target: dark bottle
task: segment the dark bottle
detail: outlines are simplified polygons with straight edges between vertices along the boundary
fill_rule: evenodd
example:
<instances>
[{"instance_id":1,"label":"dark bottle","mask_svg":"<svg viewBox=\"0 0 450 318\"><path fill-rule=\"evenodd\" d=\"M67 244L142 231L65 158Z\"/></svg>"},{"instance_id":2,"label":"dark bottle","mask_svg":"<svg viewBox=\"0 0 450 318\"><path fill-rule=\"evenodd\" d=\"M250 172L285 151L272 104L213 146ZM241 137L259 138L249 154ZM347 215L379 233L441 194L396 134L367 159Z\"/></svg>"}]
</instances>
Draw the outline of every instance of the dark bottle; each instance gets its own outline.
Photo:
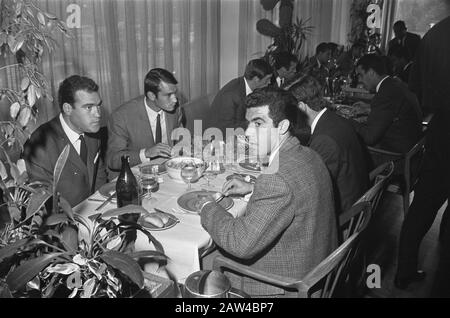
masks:
<instances>
[{"instance_id":1,"label":"dark bottle","mask_svg":"<svg viewBox=\"0 0 450 318\"><path fill-rule=\"evenodd\" d=\"M122 165L121 170L116 183L117 206L118 208L132 204L139 205L138 185L137 181L130 168L129 163L129 156L122 156Z\"/></svg>"}]
</instances>

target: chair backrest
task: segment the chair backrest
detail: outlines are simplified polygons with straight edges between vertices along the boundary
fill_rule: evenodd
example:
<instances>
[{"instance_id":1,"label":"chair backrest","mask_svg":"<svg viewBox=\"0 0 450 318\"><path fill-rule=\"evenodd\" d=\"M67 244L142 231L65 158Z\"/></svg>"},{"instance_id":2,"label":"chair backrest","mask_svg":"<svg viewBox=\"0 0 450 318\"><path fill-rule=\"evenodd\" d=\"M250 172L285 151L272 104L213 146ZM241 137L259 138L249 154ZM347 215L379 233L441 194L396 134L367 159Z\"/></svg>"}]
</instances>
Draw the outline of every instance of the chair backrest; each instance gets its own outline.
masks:
<instances>
[{"instance_id":1,"label":"chair backrest","mask_svg":"<svg viewBox=\"0 0 450 318\"><path fill-rule=\"evenodd\" d=\"M202 120L202 134L210 125L210 106L214 98L215 94L207 94L209 95L202 96L187 103L181 106L182 111L185 118L185 128L189 129L193 137L194 131L194 120Z\"/></svg>"},{"instance_id":2,"label":"chair backrest","mask_svg":"<svg viewBox=\"0 0 450 318\"><path fill-rule=\"evenodd\" d=\"M412 191L418 179L420 169L421 169L424 157L425 149L425 143L426 139L425 134L405 155L404 169L403 174L408 175L407 180L408 193Z\"/></svg>"},{"instance_id":3,"label":"chair backrest","mask_svg":"<svg viewBox=\"0 0 450 318\"><path fill-rule=\"evenodd\" d=\"M381 195L387 184L387 182L394 170L394 165L392 161L379 166L370 173L370 178L374 183L372 187L364 193L358 201L347 211L346 211L339 216L340 242L343 242L356 232L361 230L361 227L367 218L371 218L371 214L375 213Z\"/></svg>"},{"instance_id":4,"label":"chair backrest","mask_svg":"<svg viewBox=\"0 0 450 318\"><path fill-rule=\"evenodd\" d=\"M332 253L311 271L300 281L295 284L298 291L298 296L302 298L316 297L325 298L330 298L334 296L341 283L345 281L348 275L348 270L355 255L354 251L360 238L361 232L357 231L351 236ZM363 227L366 226L370 218L368 218Z\"/></svg>"}]
</instances>

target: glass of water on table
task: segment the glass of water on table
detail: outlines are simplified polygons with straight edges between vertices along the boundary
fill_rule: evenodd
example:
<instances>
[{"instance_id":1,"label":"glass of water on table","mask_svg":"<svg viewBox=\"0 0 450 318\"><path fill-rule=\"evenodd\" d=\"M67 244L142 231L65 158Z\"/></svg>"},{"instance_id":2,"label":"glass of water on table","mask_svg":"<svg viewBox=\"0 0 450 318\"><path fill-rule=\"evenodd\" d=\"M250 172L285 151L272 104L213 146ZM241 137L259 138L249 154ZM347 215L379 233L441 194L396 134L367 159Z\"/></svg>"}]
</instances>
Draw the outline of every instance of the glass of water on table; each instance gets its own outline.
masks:
<instances>
[{"instance_id":1,"label":"glass of water on table","mask_svg":"<svg viewBox=\"0 0 450 318\"><path fill-rule=\"evenodd\" d=\"M139 181L141 190L142 200L142 205L147 204L155 204L158 200L152 196L152 192L156 192L159 188L158 177L158 165L150 164L145 164L140 166L139 167Z\"/></svg>"}]
</instances>

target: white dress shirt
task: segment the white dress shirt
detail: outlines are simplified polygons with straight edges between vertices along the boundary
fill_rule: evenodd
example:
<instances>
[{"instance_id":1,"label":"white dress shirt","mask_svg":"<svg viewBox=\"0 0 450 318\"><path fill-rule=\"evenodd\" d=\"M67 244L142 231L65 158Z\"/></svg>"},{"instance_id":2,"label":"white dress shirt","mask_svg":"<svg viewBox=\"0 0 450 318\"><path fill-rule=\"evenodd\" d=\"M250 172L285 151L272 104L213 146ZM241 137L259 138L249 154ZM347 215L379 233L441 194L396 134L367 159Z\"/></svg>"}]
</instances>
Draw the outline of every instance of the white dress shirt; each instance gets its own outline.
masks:
<instances>
[{"instance_id":1,"label":"white dress shirt","mask_svg":"<svg viewBox=\"0 0 450 318\"><path fill-rule=\"evenodd\" d=\"M325 108L321 110L318 114L313 121L311 125L311 135L313 134L318 121L319 121L320 118L324 113L327 109Z\"/></svg>"},{"instance_id":2,"label":"white dress shirt","mask_svg":"<svg viewBox=\"0 0 450 318\"><path fill-rule=\"evenodd\" d=\"M81 145L80 136L85 134L79 134L70 128L65 121L61 113L59 117L63 130L71 143L76 150L79 155L80 153L80 147Z\"/></svg>"},{"instance_id":3,"label":"white dress shirt","mask_svg":"<svg viewBox=\"0 0 450 318\"><path fill-rule=\"evenodd\" d=\"M252 93L252 89L250 88L245 77L244 78L245 86L246 96L247 96Z\"/></svg>"},{"instance_id":4,"label":"white dress shirt","mask_svg":"<svg viewBox=\"0 0 450 318\"><path fill-rule=\"evenodd\" d=\"M384 80L390 76L386 76L377 84L376 88L376 92L378 92L381 85Z\"/></svg>"},{"instance_id":5,"label":"white dress shirt","mask_svg":"<svg viewBox=\"0 0 450 318\"><path fill-rule=\"evenodd\" d=\"M152 133L154 138L156 138L156 129L157 117L158 113L160 115L161 133L161 142L167 144L168 144L165 117L165 113L162 109L158 112L157 112L151 109L146 102L146 98L144 96L144 103L148 118L151 127ZM139 153L141 162L148 162L151 160L145 156L145 148L142 148Z\"/></svg>"}]
</instances>

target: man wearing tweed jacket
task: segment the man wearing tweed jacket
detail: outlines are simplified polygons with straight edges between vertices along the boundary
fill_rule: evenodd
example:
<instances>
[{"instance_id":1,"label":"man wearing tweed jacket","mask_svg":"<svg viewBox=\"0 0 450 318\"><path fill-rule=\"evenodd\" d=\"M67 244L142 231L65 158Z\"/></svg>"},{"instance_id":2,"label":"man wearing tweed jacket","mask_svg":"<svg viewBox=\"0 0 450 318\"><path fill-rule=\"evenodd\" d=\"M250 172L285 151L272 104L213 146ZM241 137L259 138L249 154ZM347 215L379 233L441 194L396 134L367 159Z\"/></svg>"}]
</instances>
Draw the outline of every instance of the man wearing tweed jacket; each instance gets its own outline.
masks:
<instances>
[{"instance_id":1,"label":"man wearing tweed jacket","mask_svg":"<svg viewBox=\"0 0 450 318\"><path fill-rule=\"evenodd\" d=\"M222 254L246 265L275 274L300 279L317 265L337 247L337 233L331 181L325 165L318 154L309 148L301 146L298 140L293 134L298 116L298 110L295 101L291 95L276 88L266 88L254 92L246 98L246 117L249 123L246 134L249 138L250 147L254 147L260 157L269 156L269 164L253 185L237 179L232 179L224 184L223 191L226 195L235 194L245 195L252 193L245 212L242 216L235 218L213 200L206 201L201 207L201 222L219 248ZM288 296L281 289L246 278L235 276L230 276L233 286L239 288L253 296Z\"/></svg>"}]
</instances>

